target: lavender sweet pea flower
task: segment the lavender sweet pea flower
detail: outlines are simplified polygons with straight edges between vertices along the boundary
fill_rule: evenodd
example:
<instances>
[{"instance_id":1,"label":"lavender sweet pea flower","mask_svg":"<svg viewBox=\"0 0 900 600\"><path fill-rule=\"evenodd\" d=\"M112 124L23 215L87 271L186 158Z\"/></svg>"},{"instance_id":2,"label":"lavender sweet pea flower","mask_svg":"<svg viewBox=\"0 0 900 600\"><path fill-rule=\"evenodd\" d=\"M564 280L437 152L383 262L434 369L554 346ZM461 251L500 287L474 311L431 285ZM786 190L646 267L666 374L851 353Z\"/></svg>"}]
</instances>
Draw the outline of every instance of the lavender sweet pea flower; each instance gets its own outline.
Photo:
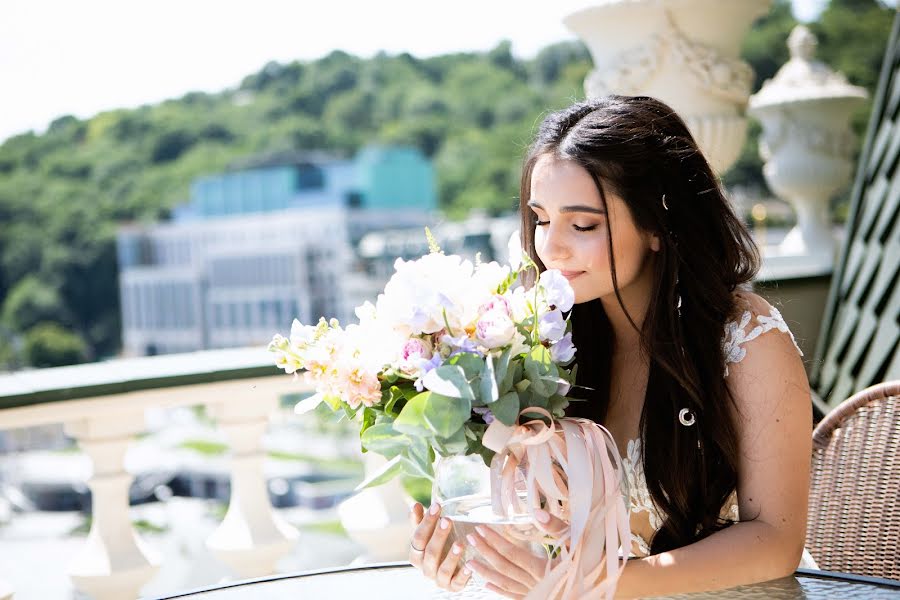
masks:
<instances>
[{"instance_id":1,"label":"lavender sweet pea flower","mask_svg":"<svg viewBox=\"0 0 900 600\"><path fill-rule=\"evenodd\" d=\"M447 334L446 334L441 337L440 342L450 348L450 356L464 352L472 353L480 355L484 355L477 349L477 342L464 334L457 337L453 337Z\"/></svg>"},{"instance_id":2,"label":"lavender sweet pea flower","mask_svg":"<svg viewBox=\"0 0 900 600\"><path fill-rule=\"evenodd\" d=\"M568 280L556 269L550 269L540 274L539 283L544 290L546 295L546 299L549 304L564 312L570 311L574 303L574 292Z\"/></svg>"},{"instance_id":3,"label":"lavender sweet pea flower","mask_svg":"<svg viewBox=\"0 0 900 600\"><path fill-rule=\"evenodd\" d=\"M429 360L420 359L418 366L420 370L420 376L414 383L415 389L421 393L424 389L423 379L428 372L441 365L443 360L440 354L434 354Z\"/></svg>"},{"instance_id":4,"label":"lavender sweet pea flower","mask_svg":"<svg viewBox=\"0 0 900 600\"><path fill-rule=\"evenodd\" d=\"M473 407L472 411L477 414L481 415L485 423L489 425L496 419L489 408L483 407Z\"/></svg>"},{"instance_id":5,"label":"lavender sweet pea flower","mask_svg":"<svg viewBox=\"0 0 900 600\"><path fill-rule=\"evenodd\" d=\"M564 336L566 328L566 324L564 319L560 310L553 310L541 316L538 326L540 339L543 341L557 342Z\"/></svg>"},{"instance_id":6,"label":"lavender sweet pea flower","mask_svg":"<svg viewBox=\"0 0 900 600\"><path fill-rule=\"evenodd\" d=\"M565 365L572 361L575 355L576 349L572 341L572 336L571 332L565 334L558 342L550 347L551 360L555 363Z\"/></svg>"}]
</instances>

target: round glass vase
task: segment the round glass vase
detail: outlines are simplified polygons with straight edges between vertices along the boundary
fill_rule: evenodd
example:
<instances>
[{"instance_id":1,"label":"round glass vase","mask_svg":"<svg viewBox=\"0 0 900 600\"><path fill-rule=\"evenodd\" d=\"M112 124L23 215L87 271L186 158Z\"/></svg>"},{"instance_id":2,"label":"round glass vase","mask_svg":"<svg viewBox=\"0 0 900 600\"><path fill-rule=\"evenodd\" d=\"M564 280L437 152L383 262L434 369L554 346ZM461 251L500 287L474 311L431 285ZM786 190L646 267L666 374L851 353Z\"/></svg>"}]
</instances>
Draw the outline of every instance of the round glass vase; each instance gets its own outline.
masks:
<instances>
[{"instance_id":1,"label":"round glass vase","mask_svg":"<svg viewBox=\"0 0 900 600\"><path fill-rule=\"evenodd\" d=\"M486 525L499 534L516 543L529 547L530 551L538 555L546 555L546 550L542 543L522 541L519 536L533 534L537 528L528 512L505 515L496 514L493 508L490 470L479 455L458 456L439 457L434 466L434 481L432 489L432 503L437 502L441 507L441 514L451 521L450 543L456 541L464 547L463 560L478 558L478 551L467 542L467 535L476 535L475 526ZM524 467L520 465L517 481L524 482ZM516 485L520 497L524 498L524 486ZM475 573L475 582L483 583Z\"/></svg>"}]
</instances>

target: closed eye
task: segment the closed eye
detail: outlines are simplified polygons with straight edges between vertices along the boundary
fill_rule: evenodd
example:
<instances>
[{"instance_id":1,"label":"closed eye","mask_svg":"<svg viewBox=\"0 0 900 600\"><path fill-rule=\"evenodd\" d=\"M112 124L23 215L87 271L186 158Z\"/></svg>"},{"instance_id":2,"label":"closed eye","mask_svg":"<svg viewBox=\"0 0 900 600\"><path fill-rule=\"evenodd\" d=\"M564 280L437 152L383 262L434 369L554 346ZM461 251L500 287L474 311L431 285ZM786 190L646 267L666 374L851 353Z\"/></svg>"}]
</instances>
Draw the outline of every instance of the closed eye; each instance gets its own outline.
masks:
<instances>
[{"instance_id":1,"label":"closed eye","mask_svg":"<svg viewBox=\"0 0 900 600\"><path fill-rule=\"evenodd\" d=\"M592 225L583 227L573 224L573 229L579 232L587 232L595 230L597 227L597 225ZM549 225L550 221L546 221L536 220L536 226L543 227Z\"/></svg>"}]
</instances>

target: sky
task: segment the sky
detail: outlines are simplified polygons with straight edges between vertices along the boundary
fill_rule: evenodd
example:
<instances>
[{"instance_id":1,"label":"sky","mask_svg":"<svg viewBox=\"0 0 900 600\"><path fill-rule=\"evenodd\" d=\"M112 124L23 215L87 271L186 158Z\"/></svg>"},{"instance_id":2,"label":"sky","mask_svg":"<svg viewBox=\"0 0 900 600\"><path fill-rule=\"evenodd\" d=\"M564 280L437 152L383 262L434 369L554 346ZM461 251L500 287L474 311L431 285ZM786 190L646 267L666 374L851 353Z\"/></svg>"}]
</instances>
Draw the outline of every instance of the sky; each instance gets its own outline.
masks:
<instances>
[{"instance_id":1,"label":"sky","mask_svg":"<svg viewBox=\"0 0 900 600\"><path fill-rule=\"evenodd\" d=\"M344 0L242 0L1 0L0 5L0 141L31 129L42 132L52 120L67 113L85 119L105 110L151 104L192 91L216 92L232 86L270 61L312 60L338 49L366 58L381 50L392 54L405 51L421 58L455 51L488 50L504 39L511 40L514 55L529 58L551 43L576 37L562 25L562 17L595 2L582 0L455 0L451 2ZM814 19L827 0L793 0L795 16L804 22Z\"/></svg>"}]
</instances>

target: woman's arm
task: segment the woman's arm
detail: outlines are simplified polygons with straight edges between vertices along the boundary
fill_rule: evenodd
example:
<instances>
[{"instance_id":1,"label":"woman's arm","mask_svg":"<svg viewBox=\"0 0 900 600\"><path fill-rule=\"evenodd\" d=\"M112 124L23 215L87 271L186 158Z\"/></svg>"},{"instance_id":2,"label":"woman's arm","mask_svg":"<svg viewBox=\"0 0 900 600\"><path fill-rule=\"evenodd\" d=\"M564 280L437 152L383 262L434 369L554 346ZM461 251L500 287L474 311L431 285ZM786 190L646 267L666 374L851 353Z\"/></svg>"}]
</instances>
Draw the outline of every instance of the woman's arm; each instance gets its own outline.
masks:
<instances>
[{"instance_id":1,"label":"woman's arm","mask_svg":"<svg viewBox=\"0 0 900 600\"><path fill-rule=\"evenodd\" d=\"M739 437L738 499L741 522L686 547L629 562L620 580L618 597L635 597L718 589L786 576L793 572L800 561L805 539L811 446L811 405L809 385L800 357L788 333L772 330L745 344L746 356L738 363L730 365L727 383L736 400ZM769 315L769 305L755 294L745 294L755 314Z\"/></svg>"}]
</instances>

